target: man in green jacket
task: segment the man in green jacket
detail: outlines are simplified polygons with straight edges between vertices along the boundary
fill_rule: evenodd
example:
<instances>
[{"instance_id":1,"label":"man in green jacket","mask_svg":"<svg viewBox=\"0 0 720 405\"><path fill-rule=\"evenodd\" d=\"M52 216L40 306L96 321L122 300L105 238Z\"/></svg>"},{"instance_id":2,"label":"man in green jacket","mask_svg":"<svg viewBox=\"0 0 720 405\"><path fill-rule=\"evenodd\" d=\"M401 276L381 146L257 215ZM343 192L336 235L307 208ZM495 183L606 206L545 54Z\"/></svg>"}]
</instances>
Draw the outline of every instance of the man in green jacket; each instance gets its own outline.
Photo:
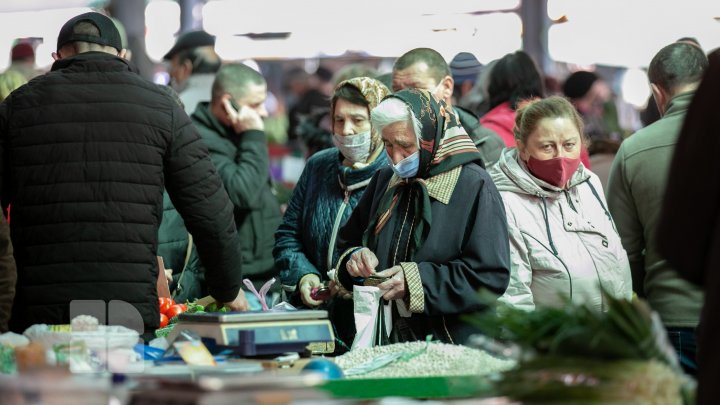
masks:
<instances>
[{"instance_id":1,"label":"man in green jacket","mask_svg":"<svg viewBox=\"0 0 720 405\"><path fill-rule=\"evenodd\" d=\"M247 66L240 64L229 64L221 67L216 76L212 87L211 102L200 102L191 118L208 149L212 160L234 205L235 220L242 243L243 275L253 281L257 288L276 275L272 253L274 245L274 233L281 220L279 203L273 193L269 170L269 158L263 120L267 115L264 105L267 92L267 85L262 75Z\"/></svg>"},{"instance_id":2,"label":"man in green jacket","mask_svg":"<svg viewBox=\"0 0 720 405\"><path fill-rule=\"evenodd\" d=\"M622 144L613 163L608 181L607 198L610 212L613 216L631 265L634 291L646 298L653 309L658 312L679 355L682 365L687 372L694 374L696 370L695 354L696 348L694 331L698 324L703 300L701 291L695 286L680 278L659 253L656 243L656 233L670 165L677 140L690 102L708 64L707 58L699 47L685 43L673 43L660 50L651 61L648 73L654 99L663 118L638 131Z\"/></svg>"}]
</instances>

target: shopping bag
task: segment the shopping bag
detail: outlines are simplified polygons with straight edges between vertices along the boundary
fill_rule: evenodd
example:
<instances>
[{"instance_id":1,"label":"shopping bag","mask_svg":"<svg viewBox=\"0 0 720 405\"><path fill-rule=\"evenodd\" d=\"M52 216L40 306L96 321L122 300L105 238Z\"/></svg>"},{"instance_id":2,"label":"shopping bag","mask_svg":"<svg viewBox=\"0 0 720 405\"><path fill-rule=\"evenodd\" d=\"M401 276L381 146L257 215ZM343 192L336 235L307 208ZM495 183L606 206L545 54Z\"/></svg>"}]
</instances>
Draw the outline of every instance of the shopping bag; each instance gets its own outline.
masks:
<instances>
[{"instance_id":1,"label":"shopping bag","mask_svg":"<svg viewBox=\"0 0 720 405\"><path fill-rule=\"evenodd\" d=\"M355 285L353 289L354 316L356 328L356 336L351 349L371 347L378 345L387 344L392 322L390 305L385 305L384 300L382 298L383 292L378 288L374 286L359 286Z\"/></svg>"}]
</instances>

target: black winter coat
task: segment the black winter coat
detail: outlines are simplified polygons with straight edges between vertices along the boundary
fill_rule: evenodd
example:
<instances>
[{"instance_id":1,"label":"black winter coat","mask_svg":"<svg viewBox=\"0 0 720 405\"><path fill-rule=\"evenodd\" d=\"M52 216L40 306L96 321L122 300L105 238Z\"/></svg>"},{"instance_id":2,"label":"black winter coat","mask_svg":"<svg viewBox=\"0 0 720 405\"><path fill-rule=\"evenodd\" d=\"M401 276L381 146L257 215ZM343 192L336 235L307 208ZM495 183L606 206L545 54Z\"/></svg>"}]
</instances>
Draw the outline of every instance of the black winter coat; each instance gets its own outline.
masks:
<instances>
[{"instance_id":1,"label":"black winter coat","mask_svg":"<svg viewBox=\"0 0 720 405\"><path fill-rule=\"evenodd\" d=\"M18 271L17 290L10 327L17 332L34 323L67 323L70 317L69 304L72 300L120 300L130 303L139 313L146 328L156 327L159 322L156 282L158 267L156 259L158 226L161 220L163 191L166 187L189 230L195 235L199 253L205 265L210 292L220 301L231 301L237 294L241 281L239 242L233 220L233 208L203 144L184 111L165 91L138 76L125 60L105 53L89 52L55 62L50 73L39 77L14 92L0 107L1 185L3 207L12 206L11 231ZM108 322L114 323L119 315L110 311Z\"/></svg>"},{"instance_id":2,"label":"black winter coat","mask_svg":"<svg viewBox=\"0 0 720 405\"><path fill-rule=\"evenodd\" d=\"M498 161L502 151L505 147L505 144L501 137L493 131L481 125L478 118L472 113L458 106L452 107L458 115L461 124L475 144L481 155L483 167L488 169Z\"/></svg>"}]
</instances>

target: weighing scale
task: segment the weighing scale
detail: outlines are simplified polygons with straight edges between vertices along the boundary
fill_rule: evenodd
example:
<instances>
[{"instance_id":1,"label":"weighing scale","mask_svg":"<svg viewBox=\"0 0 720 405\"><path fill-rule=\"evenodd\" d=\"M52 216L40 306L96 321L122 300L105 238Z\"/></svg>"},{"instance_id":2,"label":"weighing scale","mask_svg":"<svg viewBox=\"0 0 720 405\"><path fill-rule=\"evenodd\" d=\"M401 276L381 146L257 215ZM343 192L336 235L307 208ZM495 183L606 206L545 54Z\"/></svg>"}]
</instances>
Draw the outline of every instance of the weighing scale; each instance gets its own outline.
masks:
<instances>
[{"instance_id":1,"label":"weighing scale","mask_svg":"<svg viewBox=\"0 0 720 405\"><path fill-rule=\"evenodd\" d=\"M297 310L295 311L260 311L213 313L183 313L178 316L178 322L168 336L168 340L172 342L182 330L189 330L198 334L211 352L216 352L216 349L231 349L233 353L244 357L280 354L290 352L302 353L309 349L312 353L330 353L334 351L334 333L326 310Z\"/></svg>"}]
</instances>

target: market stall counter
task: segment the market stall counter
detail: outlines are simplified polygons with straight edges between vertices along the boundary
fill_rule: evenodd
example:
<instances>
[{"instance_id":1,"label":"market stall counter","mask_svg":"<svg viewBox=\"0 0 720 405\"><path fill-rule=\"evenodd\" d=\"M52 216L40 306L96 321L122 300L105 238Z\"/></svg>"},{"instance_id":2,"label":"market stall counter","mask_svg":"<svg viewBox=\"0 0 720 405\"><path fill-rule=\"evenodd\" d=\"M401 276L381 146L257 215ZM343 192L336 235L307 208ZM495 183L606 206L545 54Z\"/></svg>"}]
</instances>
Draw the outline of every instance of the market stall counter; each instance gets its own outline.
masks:
<instances>
[{"instance_id":1,"label":"market stall counter","mask_svg":"<svg viewBox=\"0 0 720 405\"><path fill-rule=\"evenodd\" d=\"M55 326L36 326L24 335L4 334L0 339L0 404L74 404L97 403L119 405L162 404L208 404L375 403L387 404L387 398L433 399L446 403L471 398L476 403L508 403L504 395L525 403L581 404L602 403L693 404L694 380L683 373L657 317L642 300L625 300L604 296L609 309L605 312L590 311L587 307L539 308L531 312L510 308L467 319L487 333L473 337L468 343L471 347L432 341L395 343L381 346L358 347L334 359L311 354L307 346L300 352L251 356L238 354L233 340L216 332L262 321L239 322L234 314L176 317L172 339L160 338L166 349L138 344L129 349L119 336L129 332L107 327L89 331L87 319L77 323L82 331ZM309 334L285 332L286 339L307 342ZM102 332L108 336L105 347L99 343ZM290 318L291 322L304 321L309 319ZM216 344L205 346L210 339Z\"/></svg>"}]
</instances>

